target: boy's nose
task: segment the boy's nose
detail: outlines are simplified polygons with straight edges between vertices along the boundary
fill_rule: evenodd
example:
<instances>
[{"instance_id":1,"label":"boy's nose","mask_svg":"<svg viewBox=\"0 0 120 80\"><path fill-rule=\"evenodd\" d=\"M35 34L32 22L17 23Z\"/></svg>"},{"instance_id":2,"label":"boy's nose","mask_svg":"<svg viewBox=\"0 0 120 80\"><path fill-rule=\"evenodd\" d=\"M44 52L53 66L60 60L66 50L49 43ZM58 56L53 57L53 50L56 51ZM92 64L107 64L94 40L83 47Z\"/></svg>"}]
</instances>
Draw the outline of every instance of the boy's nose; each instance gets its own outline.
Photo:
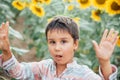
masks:
<instances>
[{"instance_id":1,"label":"boy's nose","mask_svg":"<svg viewBox=\"0 0 120 80\"><path fill-rule=\"evenodd\" d=\"M61 49L61 48L60 44L56 44L55 49L56 51L60 51Z\"/></svg>"}]
</instances>

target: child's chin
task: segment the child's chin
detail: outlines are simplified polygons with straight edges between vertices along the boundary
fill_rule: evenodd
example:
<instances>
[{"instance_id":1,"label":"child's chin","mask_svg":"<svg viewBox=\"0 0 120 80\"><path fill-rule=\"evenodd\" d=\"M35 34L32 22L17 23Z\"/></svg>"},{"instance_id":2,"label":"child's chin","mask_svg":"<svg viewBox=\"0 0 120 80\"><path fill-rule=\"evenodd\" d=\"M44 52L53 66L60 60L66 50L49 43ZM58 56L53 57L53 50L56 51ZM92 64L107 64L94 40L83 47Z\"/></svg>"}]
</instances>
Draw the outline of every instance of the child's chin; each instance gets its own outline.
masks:
<instances>
[{"instance_id":1,"label":"child's chin","mask_svg":"<svg viewBox=\"0 0 120 80\"><path fill-rule=\"evenodd\" d=\"M57 61L59 60L55 61L56 63L60 65L64 65L67 64L67 63L61 60L62 61Z\"/></svg>"}]
</instances>

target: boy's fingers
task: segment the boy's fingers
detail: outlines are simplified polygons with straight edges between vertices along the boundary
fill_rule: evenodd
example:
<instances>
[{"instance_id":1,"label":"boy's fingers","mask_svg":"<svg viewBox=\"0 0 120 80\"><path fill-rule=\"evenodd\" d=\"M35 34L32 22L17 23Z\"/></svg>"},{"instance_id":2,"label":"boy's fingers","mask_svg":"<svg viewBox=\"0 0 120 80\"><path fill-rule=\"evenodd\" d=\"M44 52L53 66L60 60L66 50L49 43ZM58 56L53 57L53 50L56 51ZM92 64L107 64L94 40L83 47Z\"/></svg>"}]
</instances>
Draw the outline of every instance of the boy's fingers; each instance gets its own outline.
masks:
<instances>
[{"instance_id":1,"label":"boy's fingers","mask_svg":"<svg viewBox=\"0 0 120 80\"><path fill-rule=\"evenodd\" d=\"M4 28L6 31L8 29L9 23L10 22L6 22Z\"/></svg>"},{"instance_id":2,"label":"boy's fingers","mask_svg":"<svg viewBox=\"0 0 120 80\"><path fill-rule=\"evenodd\" d=\"M1 28L4 29L5 23L2 23L2 24Z\"/></svg>"},{"instance_id":3,"label":"boy's fingers","mask_svg":"<svg viewBox=\"0 0 120 80\"><path fill-rule=\"evenodd\" d=\"M92 40L93 46L95 51L97 51L99 47L96 41Z\"/></svg>"},{"instance_id":4,"label":"boy's fingers","mask_svg":"<svg viewBox=\"0 0 120 80\"><path fill-rule=\"evenodd\" d=\"M6 23L2 23L2 27L1 25L2 29L7 29L9 25L9 24L8 20Z\"/></svg>"},{"instance_id":5,"label":"boy's fingers","mask_svg":"<svg viewBox=\"0 0 120 80\"><path fill-rule=\"evenodd\" d=\"M3 22L0 27L0 37L1 39L2 35L4 32L3 26L5 26L5 24Z\"/></svg>"},{"instance_id":6,"label":"boy's fingers","mask_svg":"<svg viewBox=\"0 0 120 80\"><path fill-rule=\"evenodd\" d=\"M7 21L6 23L2 23L1 27L0 28L0 32L3 33L8 34L8 30L9 22Z\"/></svg>"},{"instance_id":7,"label":"boy's fingers","mask_svg":"<svg viewBox=\"0 0 120 80\"><path fill-rule=\"evenodd\" d=\"M0 27L0 32L2 29L0 25Z\"/></svg>"},{"instance_id":8,"label":"boy's fingers","mask_svg":"<svg viewBox=\"0 0 120 80\"><path fill-rule=\"evenodd\" d=\"M108 33L108 29L105 29L104 33L103 34L102 38L99 45L99 47L106 38Z\"/></svg>"},{"instance_id":9,"label":"boy's fingers","mask_svg":"<svg viewBox=\"0 0 120 80\"><path fill-rule=\"evenodd\" d=\"M8 35L8 31L9 23L7 20L5 27L5 29Z\"/></svg>"},{"instance_id":10,"label":"boy's fingers","mask_svg":"<svg viewBox=\"0 0 120 80\"><path fill-rule=\"evenodd\" d=\"M112 28L111 30L110 28L110 31L107 37L107 40L110 41L113 39L114 31L116 31Z\"/></svg>"}]
</instances>

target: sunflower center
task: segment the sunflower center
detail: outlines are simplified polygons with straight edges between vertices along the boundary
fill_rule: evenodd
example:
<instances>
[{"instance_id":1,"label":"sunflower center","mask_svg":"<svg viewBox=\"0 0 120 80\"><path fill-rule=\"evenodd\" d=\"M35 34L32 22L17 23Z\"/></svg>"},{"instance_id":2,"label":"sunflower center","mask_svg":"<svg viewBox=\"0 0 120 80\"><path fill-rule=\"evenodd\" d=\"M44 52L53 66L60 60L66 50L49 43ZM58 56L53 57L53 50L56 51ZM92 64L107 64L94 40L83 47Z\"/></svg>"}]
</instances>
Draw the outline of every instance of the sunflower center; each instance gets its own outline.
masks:
<instances>
[{"instance_id":1,"label":"sunflower center","mask_svg":"<svg viewBox=\"0 0 120 80\"><path fill-rule=\"evenodd\" d=\"M88 2L88 0L80 0L80 3L84 4Z\"/></svg>"},{"instance_id":2,"label":"sunflower center","mask_svg":"<svg viewBox=\"0 0 120 80\"><path fill-rule=\"evenodd\" d=\"M115 2L113 2L111 6L112 9L115 10L120 10L120 5L119 5Z\"/></svg>"},{"instance_id":3,"label":"sunflower center","mask_svg":"<svg viewBox=\"0 0 120 80\"><path fill-rule=\"evenodd\" d=\"M99 4L104 4L105 2L105 0L97 0L95 1Z\"/></svg>"},{"instance_id":4,"label":"sunflower center","mask_svg":"<svg viewBox=\"0 0 120 80\"><path fill-rule=\"evenodd\" d=\"M35 7L36 11L41 12L41 9L37 7L36 8Z\"/></svg>"},{"instance_id":5,"label":"sunflower center","mask_svg":"<svg viewBox=\"0 0 120 80\"><path fill-rule=\"evenodd\" d=\"M97 15L100 15L100 10L98 10L94 13Z\"/></svg>"},{"instance_id":6,"label":"sunflower center","mask_svg":"<svg viewBox=\"0 0 120 80\"><path fill-rule=\"evenodd\" d=\"M16 3L17 5L22 7L22 5L18 2Z\"/></svg>"},{"instance_id":7,"label":"sunflower center","mask_svg":"<svg viewBox=\"0 0 120 80\"><path fill-rule=\"evenodd\" d=\"M43 1L41 0L36 0L36 2L43 3Z\"/></svg>"}]
</instances>

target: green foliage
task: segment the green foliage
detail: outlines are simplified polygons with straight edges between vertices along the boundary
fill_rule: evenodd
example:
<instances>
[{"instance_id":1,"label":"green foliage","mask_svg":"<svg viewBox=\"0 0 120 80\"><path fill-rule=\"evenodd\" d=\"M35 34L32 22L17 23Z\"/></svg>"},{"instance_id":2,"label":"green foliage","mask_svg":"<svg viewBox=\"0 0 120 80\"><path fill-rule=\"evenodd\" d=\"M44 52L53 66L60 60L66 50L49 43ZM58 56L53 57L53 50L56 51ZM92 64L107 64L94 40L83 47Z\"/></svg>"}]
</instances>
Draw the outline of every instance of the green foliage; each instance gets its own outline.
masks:
<instances>
[{"instance_id":1,"label":"green foliage","mask_svg":"<svg viewBox=\"0 0 120 80\"><path fill-rule=\"evenodd\" d=\"M100 16L101 17L101 21L100 22L96 22L94 21L90 18L91 14L91 10L95 9L92 7L88 8L84 10L79 9L78 6L79 6L78 3L74 2L74 1L70 3L69 2L66 2L66 3L61 0L52 0L51 4L49 5L43 5L45 12L45 16L43 17L38 17L32 13L29 9L30 8L25 8L25 9L21 11L18 11L10 5L12 0L6 1L8 0L4 1L0 1L0 7L1 5L8 6L4 8L6 9L0 8L0 15L3 15L1 16L0 17L0 22L7 21L5 20L10 20L10 22L15 23L16 18L17 18L20 16L24 17L25 21L24 24L28 27L25 27L24 32L24 34L34 41L28 45L31 50L32 47L36 47L36 53L37 57L41 59L50 57L47 46L46 38L44 33L46 24L48 23L48 19L52 18L55 16L59 15L63 15L68 16L72 18L79 17L80 19L80 21L78 23L80 27L80 38L78 51L76 52L75 56L79 64L83 64L87 65L92 68L95 72L98 72L98 68L99 64L96 58L95 53L93 49L92 42L90 41L95 40L99 43L102 36L103 31L107 28L109 29L113 28L119 31L120 31L120 15L109 16L107 13L103 12L102 13ZM118 68L118 78L120 78L120 47L117 47L116 45L116 47L111 58L111 62L117 66ZM68 11L66 7L70 4L76 5L75 6L75 7L72 11ZM13 31L17 33L15 34L12 35L18 38L18 35L21 40L22 36L19 33L13 30L11 30L11 32ZM11 15L6 13L5 11L10 12L13 14ZM15 49L21 54L21 50L14 48ZM22 50L22 52L28 52L26 51ZM26 41L28 38L25 38ZM10 17L7 17L8 16Z\"/></svg>"}]
</instances>

